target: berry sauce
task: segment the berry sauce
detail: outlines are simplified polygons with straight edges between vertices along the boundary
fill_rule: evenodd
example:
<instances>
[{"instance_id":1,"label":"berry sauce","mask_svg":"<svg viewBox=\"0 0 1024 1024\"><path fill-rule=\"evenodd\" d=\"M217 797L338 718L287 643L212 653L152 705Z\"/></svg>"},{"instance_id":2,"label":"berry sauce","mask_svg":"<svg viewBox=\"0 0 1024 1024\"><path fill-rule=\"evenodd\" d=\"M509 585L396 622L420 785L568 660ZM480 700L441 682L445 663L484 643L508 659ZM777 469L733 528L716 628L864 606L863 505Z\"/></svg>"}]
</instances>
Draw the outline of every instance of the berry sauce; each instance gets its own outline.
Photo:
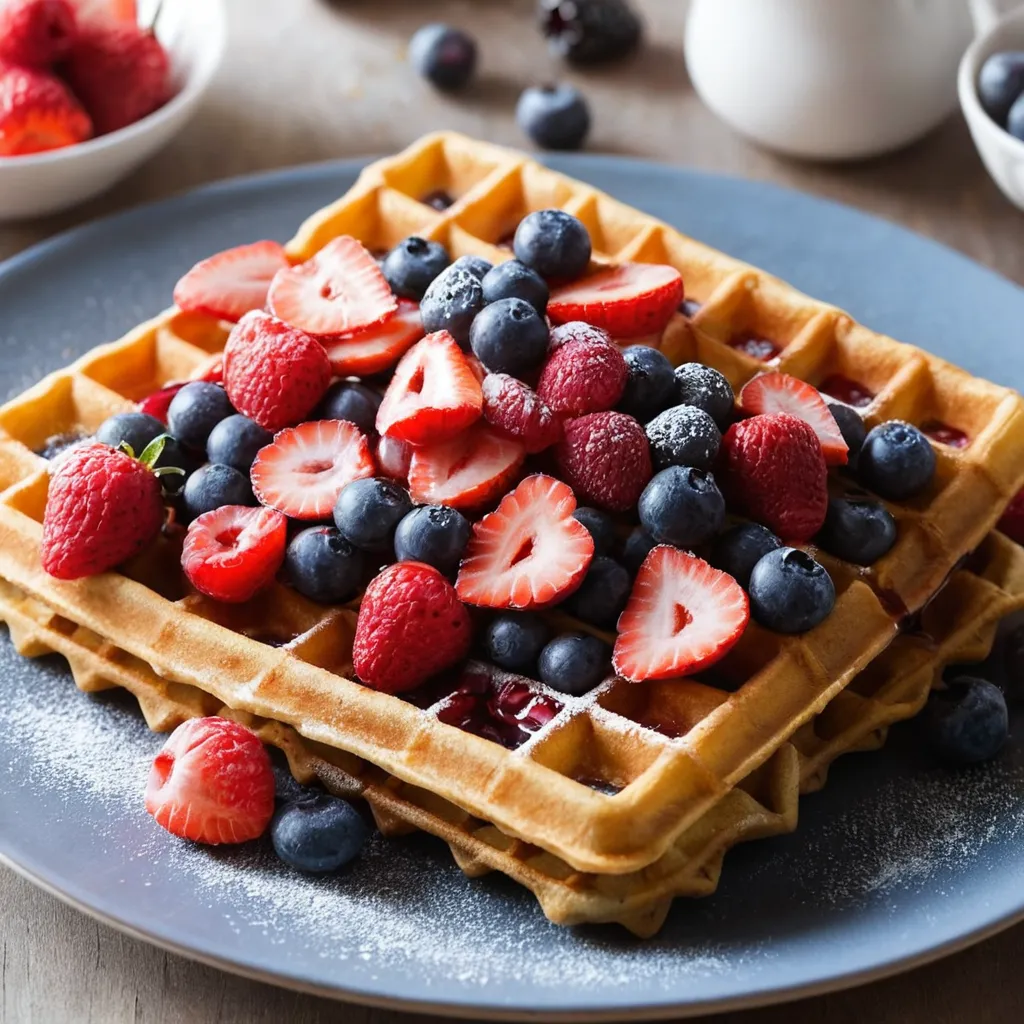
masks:
<instances>
[{"instance_id":1,"label":"berry sauce","mask_svg":"<svg viewBox=\"0 0 1024 1024\"><path fill-rule=\"evenodd\" d=\"M862 408L868 406L875 397L874 393L863 385L841 374L832 374L823 381L818 387L819 392L854 408Z\"/></svg>"},{"instance_id":2,"label":"berry sauce","mask_svg":"<svg viewBox=\"0 0 1024 1024\"><path fill-rule=\"evenodd\" d=\"M970 442L968 435L962 431L940 421L930 421L922 426L922 432L930 438L944 445L957 449L966 448Z\"/></svg>"},{"instance_id":3,"label":"berry sauce","mask_svg":"<svg viewBox=\"0 0 1024 1024\"><path fill-rule=\"evenodd\" d=\"M420 202L440 212L445 211L454 204L455 200L446 190L440 189L431 192L421 198Z\"/></svg>"},{"instance_id":4,"label":"berry sauce","mask_svg":"<svg viewBox=\"0 0 1024 1024\"><path fill-rule=\"evenodd\" d=\"M730 338L728 345L749 356L764 362L769 361L779 355L781 350L773 341L761 337L750 331L741 331L736 333Z\"/></svg>"}]
</instances>

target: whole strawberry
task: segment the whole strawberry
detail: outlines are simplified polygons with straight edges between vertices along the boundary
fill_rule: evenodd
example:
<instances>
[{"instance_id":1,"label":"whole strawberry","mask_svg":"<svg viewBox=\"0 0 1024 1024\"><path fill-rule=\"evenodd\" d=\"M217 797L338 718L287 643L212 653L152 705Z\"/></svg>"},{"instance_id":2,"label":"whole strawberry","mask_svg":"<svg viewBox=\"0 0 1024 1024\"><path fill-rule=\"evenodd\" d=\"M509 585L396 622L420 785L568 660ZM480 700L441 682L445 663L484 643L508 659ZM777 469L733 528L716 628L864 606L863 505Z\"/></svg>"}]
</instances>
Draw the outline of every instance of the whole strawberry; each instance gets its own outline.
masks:
<instances>
[{"instance_id":1,"label":"whole strawberry","mask_svg":"<svg viewBox=\"0 0 1024 1024\"><path fill-rule=\"evenodd\" d=\"M456 664L468 655L472 635L469 615L450 582L435 568L419 562L401 562L387 567L367 587L359 609L353 648L353 663L356 674L363 683L375 689L392 694L411 690L433 675Z\"/></svg>"},{"instance_id":2,"label":"whole strawberry","mask_svg":"<svg viewBox=\"0 0 1024 1024\"><path fill-rule=\"evenodd\" d=\"M31 154L73 145L89 138L92 133L92 124L86 112L60 79L45 71L0 64L0 157Z\"/></svg>"},{"instance_id":3,"label":"whole strawberry","mask_svg":"<svg viewBox=\"0 0 1024 1024\"><path fill-rule=\"evenodd\" d=\"M158 477L169 470L151 469L162 453L165 439L161 436L152 442L137 459L127 450L118 450L101 443L88 443L75 448L62 461L50 481L44 516L41 559L44 570L56 578L73 579L94 575L113 568L141 550L158 535L164 519L164 506Z\"/></svg>"},{"instance_id":4,"label":"whole strawberry","mask_svg":"<svg viewBox=\"0 0 1024 1024\"><path fill-rule=\"evenodd\" d=\"M801 543L809 540L822 528L828 508L827 469L821 444L813 428L803 420L788 414L765 414L733 424L722 439L722 457L729 496L747 514L789 543Z\"/></svg>"},{"instance_id":5,"label":"whole strawberry","mask_svg":"<svg viewBox=\"0 0 1024 1024\"><path fill-rule=\"evenodd\" d=\"M72 89L90 114L97 134L109 133L134 123L162 106L170 99L172 92L169 57L163 47L153 34L133 24L97 21L83 26L63 68L64 75Z\"/></svg>"},{"instance_id":6,"label":"whole strawberry","mask_svg":"<svg viewBox=\"0 0 1024 1024\"><path fill-rule=\"evenodd\" d=\"M0 3L0 61L24 67L46 69L64 58L70 51L79 32L75 12L68 0L7 0Z\"/></svg>"}]
</instances>

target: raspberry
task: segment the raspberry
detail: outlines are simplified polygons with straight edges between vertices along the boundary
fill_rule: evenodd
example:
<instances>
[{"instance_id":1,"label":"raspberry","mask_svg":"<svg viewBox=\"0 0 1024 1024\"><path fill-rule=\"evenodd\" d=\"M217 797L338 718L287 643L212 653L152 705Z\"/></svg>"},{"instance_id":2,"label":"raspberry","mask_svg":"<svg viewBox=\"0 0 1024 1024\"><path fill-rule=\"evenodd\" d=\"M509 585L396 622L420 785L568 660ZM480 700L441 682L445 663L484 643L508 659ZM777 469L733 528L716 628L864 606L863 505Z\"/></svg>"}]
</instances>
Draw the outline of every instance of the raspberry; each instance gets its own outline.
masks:
<instances>
[{"instance_id":1,"label":"raspberry","mask_svg":"<svg viewBox=\"0 0 1024 1024\"><path fill-rule=\"evenodd\" d=\"M301 330L295 329L263 312L254 311L245 315L232 330L224 351L224 385L233 406L268 430L276 431L299 422L309 414L327 389L331 375L330 361L322 344Z\"/></svg>"},{"instance_id":2,"label":"raspberry","mask_svg":"<svg viewBox=\"0 0 1024 1024\"><path fill-rule=\"evenodd\" d=\"M569 342L578 340L591 342L597 344L602 343L614 347L614 343L611 338L606 332L583 321L571 321L564 324L553 327L550 333L548 350L549 355Z\"/></svg>"},{"instance_id":3,"label":"raspberry","mask_svg":"<svg viewBox=\"0 0 1024 1024\"><path fill-rule=\"evenodd\" d=\"M491 374L485 378L482 388L484 401L483 412L484 419L503 435L521 441L529 454L538 453L558 442L562 434L561 422L529 386L516 378L506 374Z\"/></svg>"},{"instance_id":4,"label":"raspberry","mask_svg":"<svg viewBox=\"0 0 1024 1024\"><path fill-rule=\"evenodd\" d=\"M536 392L553 411L564 416L576 417L612 409L622 397L628 377L628 367L618 347L594 338L577 338L560 346L549 358L541 373Z\"/></svg>"},{"instance_id":5,"label":"raspberry","mask_svg":"<svg viewBox=\"0 0 1024 1024\"><path fill-rule=\"evenodd\" d=\"M731 426L723 438L722 451L726 482L730 496L750 517L769 528L788 543L800 543L811 539L822 528L828 508L827 469L821 444L813 428L803 420L788 414L766 414L741 421Z\"/></svg>"},{"instance_id":6,"label":"raspberry","mask_svg":"<svg viewBox=\"0 0 1024 1024\"><path fill-rule=\"evenodd\" d=\"M564 479L571 486L580 502L599 506L614 512L623 512L635 507L644 488L651 478L652 468L648 442L643 427L632 416L617 412L599 412L569 420L564 425L565 436L556 449L555 456Z\"/></svg>"},{"instance_id":7,"label":"raspberry","mask_svg":"<svg viewBox=\"0 0 1024 1024\"><path fill-rule=\"evenodd\" d=\"M69 53L78 33L75 11L67 0L7 0L0 4L0 61L23 67L46 69L62 59Z\"/></svg>"},{"instance_id":8,"label":"raspberry","mask_svg":"<svg viewBox=\"0 0 1024 1024\"><path fill-rule=\"evenodd\" d=\"M360 605L353 648L353 663L357 676L366 685L386 693L401 693L414 688L432 676L464 659L468 653L472 637L470 616L450 583L436 568L417 562L402 562L387 567L368 586Z\"/></svg>"}]
</instances>

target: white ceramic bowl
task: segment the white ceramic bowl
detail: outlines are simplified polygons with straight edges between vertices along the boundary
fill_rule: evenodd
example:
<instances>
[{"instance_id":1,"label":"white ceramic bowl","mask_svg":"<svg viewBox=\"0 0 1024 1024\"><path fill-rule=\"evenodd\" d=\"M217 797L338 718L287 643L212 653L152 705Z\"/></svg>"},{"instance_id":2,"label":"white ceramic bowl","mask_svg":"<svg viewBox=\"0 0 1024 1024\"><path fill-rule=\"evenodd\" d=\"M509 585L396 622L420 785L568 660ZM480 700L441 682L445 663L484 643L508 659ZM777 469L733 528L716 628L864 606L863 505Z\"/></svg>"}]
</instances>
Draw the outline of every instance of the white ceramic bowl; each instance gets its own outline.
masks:
<instances>
[{"instance_id":1,"label":"white ceramic bowl","mask_svg":"<svg viewBox=\"0 0 1024 1024\"><path fill-rule=\"evenodd\" d=\"M173 138L190 119L207 90L224 54L226 39L226 20L222 0L166 0L157 27L157 35L170 53L177 93L167 105L131 126L81 144L36 155L0 157L0 220L11 220L43 215L66 209L109 189Z\"/></svg>"},{"instance_id":2,"label":"white ceramic bowl","mask_svg":"<svg viewBox=\"0 0 1024 1024\"><path fill-rule=\"evenodd\" d=\"M1019 208L1024 209L1024 141L1018 140L994 122L982 108L977 93L977 82L980 69L986 58L994 53L1009 50L1024 50L1024 6L1015 12L1001 19L986 31L982 32L965 53L959 68L958 87L960 103L979 154L992 177L1004 194Z\"/></svg>"}]
</instances>

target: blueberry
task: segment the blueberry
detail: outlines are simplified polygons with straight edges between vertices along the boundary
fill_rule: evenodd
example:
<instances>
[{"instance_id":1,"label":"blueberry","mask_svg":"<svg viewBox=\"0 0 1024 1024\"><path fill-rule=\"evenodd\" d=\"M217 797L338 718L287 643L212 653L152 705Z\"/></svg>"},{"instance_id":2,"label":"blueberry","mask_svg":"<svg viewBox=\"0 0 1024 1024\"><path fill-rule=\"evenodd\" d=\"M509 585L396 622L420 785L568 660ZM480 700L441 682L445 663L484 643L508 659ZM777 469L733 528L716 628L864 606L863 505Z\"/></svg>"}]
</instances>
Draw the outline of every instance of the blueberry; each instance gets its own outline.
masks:
<instances>
[{"instance_id":1,"label":"blueberry","mask_svg":"<svg viewBox=\"0 0 1024 1024\"><path fill-rule=\"evenodd\" d=\"M642 564L649 553L657 543L651 535L641 527L635 527L626 540L624 544L620 560L631 576L635 577L639 571Z\"/></svg>"},{"instance_id":2,"label":"blueberry","mask_svg":"<svg viewBox=\"0 0 1024 1024\"><path fill-rule=\"evenodd\" d=\"M867 430L862 417L853 407L841 402L834 402L828 401L827 405L832 414L849 449L848 465L851 470L855 470L858 458L867 434Z\"/></svg>"},{"instance_id":3,"label":"blueberry","mask_svg":"<svg viewBox=\"0 0 1024 1024\"><path fill-rule=\"evenodd\" d=\"M187 517L191 520L206 512L228 505L256 505L248 476L230 466L216 463L210 463L202 467L188 477L182 493L183 506Z\"/></svg>"},{"instance_id":4,"label":"blueberry","mask_svg":"<svg viewBox=\"0 0 1024 1024\"><path fill-rule=\"evenodd\" d=\"M515 233L513 245L516 258L546 279L569 280L579 277L588 267L592 250L590 237L586 227L575 217L561 210L547 209L529 214L520 221Z\"/></svg>"},{"instance_id":5,"label":"blueberry","mask_svg":"<svg viewBox=\"0 0 1024 1024\"><path fill-rule=\"evenodd\" d=\"M996 53L987 58L980 71L978 81L978 93L981 104L992 119L1001 126L1006 126L1008 114L1015 102L1024 92L1024 51Z\"/></svg>"},{"instance_id":6,"label":"blueberry","mask_svg":"<svg viewBox=\"0 0 1024 1024\"><path fill-rule=\"evenodd\" d=\"M207 442L207 451L210 461L231 466L243 473L248 474L258 451L271 443L273 439L272 433L244 415L234 414L219 422L211 432Z\"/></svg>"},{"instance_id":7,"label":"blueberry","mask_svg":"<svg viewBox=\"0 0 1024 1024\"><path fill-rule=\"evenodd\" d=\"M897 528L895 520L882 504L869 498L830 498L825 523L815 540L827 552L846 561L868 567L891 550L896 540Z\"/></svg>"},{"instance_id":8,"label":"blueberry","mask_svg":"<svg viewBox=\"0 0 1024 1024\"><path fill-rule=\"evenodd\" d=\"M725 516L725 502L711 474L691 467L671 466L656 474L646 486L639 500L638 510L641 523L646 531L659 543L669 544L682 548L691 548L709 539L719 531Z\"/></svg>"},{"instance_id":9,"label":"blueberry","mask_svg":"<svg viewBox=\"0 0 1024 1024\"><path fill-rule=\"evenodd\" d=\"M606 556L597 556L593 560L581 586L563 602L562 608L569 614L593 626L603 629L614 629L619 616L625 607L632 587L632 580L628 571L621 564Z\"/></svg>"},{"instance_id":10,"label":"blueberry","mask_svg":"<svg viewBox=\"0 0 1024 1024\"><path fill-rule=\"evenodd\" d=\"M123 441L128 444L136 457L140 456L145 448L160 435L165 435L164 449L155 464L155 468L176 467L185 470L186 474L196 468L196 460L188 454L177 440L168 434L166 426L159 420L144 413L133 412L116 414L103 422L95 433L95 440L118 449ZM184 483L184 477L170 474L162 477L161 484L169 491L180 490Z\"/></svg>"},{"instance_id":11,"label":"blueberry","mask_svg":"<svg viewBox=\"0 0 1024 1024\"><path fill-rule=\"evenodd\" d=\"M616 530L614 521L607 513L601 510L581 505L573 514L574 518L586 527L594 540L595 556L609 554L616 542Z\"/></svg>"},{"instance_id":12,"label":"blueberry","mask_svg":"<svg viewBox=\"0 0 1024 1024\"><path fill-rule=\"evenodd\" d=\"M636 48L642 33L642 22L625 0L540 0L538 13L541 29L554 53L576 64L591 64L621 58Z\"/></svg>"},{"instance_id":13,"label":"blueberry","mask_svg":"<svg viewBox=\"0 0 1024 1024\"><path fill-rule=\"evenodd\" d=\"M645 424L676 401L676 385L673 367L667 358L658 350L646 345L632 345L622 350L628 371L626 386L618 407L622 411L631 415Z\"/></svg>"},{"instance_id":14,"label":"blueberry","mask_svg":"<svg viewBox=\"0 0 1024 1024\"><path fill-rule=\"evenodd\" d=\"M483 293L485 302L492 303L501 299L514 298L522 299L534 307L542 317L545 313L549 296L549 289L543 278L533 270L517 260L512 259L497 265L490 270L482 280Z\"/></svg>"},{"instance_id":15,"label":"blueberry","mask_svg":"<svg viewBox=\"0 0 1024 1024\"><path fill-rule=\"evenodd\" d=\"M868 433L858 458L857 473L862 484L884 498L897 501L915 496L927 489L933 479L936 467L935 453L927 438L920 430L902 421L894 420L879 424Z\"/></svg>"},{"instance_id":16,"label":"blueberry","mask_svg":"<svg viewBox=\"0 0 1024 1024\"><path fill-rule=\"evenodd\" d=\"M463 88L472 76L476 66L477 50L475 41L466 33L450 26L436 23L423 26L413 36L409 45L409 59L416 71L438 88L445 90L457 90Z\"/></svg>"},{"instance_id":17,"label":"blueberry","mask_svg":"<svg viewBox=\"0 0 1024 1024\"><path fill-rule=\"evenodd\" d=\"M396 295L420 302L429 286L450 263L450 257L445 247L437 242L429 241L417 236L410 236L393 248L385 258L381 267L384 276Z\"/></svg>"},{"instance_id":18,"label":"blueberry","mask_svg":"<svg viewBox=\"0 0 1024 1024\"><path fill-rule=\"evenodd\" d=\"M336 871L351 861L359 854L369 837L370 829L355 808L345 801L325 793L312 791L281 807L276 814L271 826L271 837L275 852L284 863L297 870L314 873L324 873Z\"/></svg>"},{"instance_id":19,"label":"blueberry","mask_svg":"<svg viewBox=\"0 0 1024 1024\"><path fill-rule=\"evenodd\" d=\"M550 150L575 150L582 146L590 130L591 117L588 103L580 91L572 86L564 83L525 88L520 96L516 108L516 120L521 130L539 147Z\"/></svg>"},{"instance_id":20,"label":"blueberry","mask_svg":"<svg viewBox=\"0 0 1024 1024\"><path fill-rule=\"evenodd\" d=\"M686 317L691 319L702 309L702 304L698 301L691 298L685 298L679 307L679 312Z\"/></svg>"},{"instance_id":21,"label":"blueberry","mask_svg":"<svg viewBox=\"0 0 1024 1024\"><path fill-rule=\"evenodd\" d=\"M656 471L671 466L690 466L700 469L710 469L717 457L721 441L721 435L713 418L704 410L688 405L677 405L655 416L645 427L653 465Z\"/></svg>"},{"instance_id":22,"label":"blueberry","mask_svg":"<svg viewBox=\"0 0 1024 1024\"><path fill-rule=\"evenodd\" d=\"M750 577L748 589L752 616L762 625L777 632L791 634L805 632L822 622L831 612L835 603L835 590L831 578L823 566L801 550L788 547L780 547L764 555L755 565Z\"/></svg>"},{"instance_id":23,"label":"blueberry","mask_svg":"<svg viewBox=\"0 0 1024 1024\"><path fill-rule=\"evenodd\" d=\"M962 677L951 682L945 690L934 691L928 701L922 719L925 734L934 753L944 764L964 765L988 760L1000 752L1008 738L1009 723L1006 702L1000 689L988 680L966 677Z\"/></svg>"},{"instance_id":24,"label":"blueberry","mask_svg":"<svg viewBox=\"0 0 1024 1024\"><path fill-rule=\"evenodd\" d=\"M748 588L753 567L768 553L781 547L781 541L765 527L759 524L748 522L732 527L715 540L708 560L717 568L730 575L744 588Z\"/></svg>"},{"instance_id":25,"label":"blueberry","mask_svg":"<svg viewBox=\"0 0 1024 1024\"><path fill-rule=\"evenodd\" d=\"M701 409L708 413L715 421L720 430L725 430L732 418L735 396L732 388L728 381L719 371L699 363L693 362L679 365L675 370L678 403Z\"/></svg>"},{"instance_id":26,"label":"blueberry","mask_svg":"<svg viewBox=\"0 0 1024 1024\"><path fill-rule=\"evenodd\" d=\"M534 672L540 652L550 638L550 630L542 618L534 613L508 613L497 616L490 624L485 632L484 643L488 658L501 668L510 672L529 675Z\"/></svg>"},{"instance_id":27,"label":"blueberry","mask_svg":"<svg viewBox=\"0 0 1024 1024\"><path fill-rule=\"evenodd\" d=\"M323 419L344 420L351 422L362 432L368 435L374 432L377 412L382 400L381 394L361 383L353 381L339 380L331 384L317 408L316 416Z\"/></svg>"},{"instance_id":28,"label":"blueberry","mask_svg":"<svg viewBox=\"0 0 1024 1024\"><path fill-rule=\"evenodd\" d=\"M426 505L414 509L404 516L397 526L394 541L396 559L400 561L417 561L432 565L445 575L452 575L457 569L470 535L470 523L459 511L444 505Z\"/></svg>"},{"instance_id":29,"label":"blueberry","mask_svg":"<svg viewBox=\"0 0 1024 1024\"><path fill-rule=\"evenodd\" d=\"M470 344L473 352L489 371L523 378L539 367L546 357L549 338L549 331L545 320L532 305L518 297L499 300L485 307L474 319L470 333Z\"/></svg>"},{"instance_id":30,"label":"blueberry","mask_svg":"<svg viewBox=\"0 0 1024 1024\"><path fill-rule=\"evenodd\" d=\"M427 334L446 329L464 349L468 344L473 320L484 306L484 300L481 282L471 268L457 261L438 276L427 289L420 304L421 321Z\"/></svg>"},{"instance_id":31,"label":"blueberry","mask_svg":"<svg viewBox=\"0 0 1024 1024\"><path fill-rule=\"evenodd\" d=\"M387 551L391 544L394 532L399 523L412 509L412 503L406 490L393 481L382 478L363 478L348 484L340 493L334 509L334 522L341 534L351 543L363 550L377 552Z\"/></svg>"},{"instance_id":32,"label":"blueberry","mask_svg":"<svg viewBox=\"0 0 1024 1024\"><path fill-rule=\"evenodd\" d=\"M341 535L337 528L326 526L311 526L296 534L288 544L284 566L286 580L299 592L314 601L330 604L347 602L356 596L363 584L367 569L365 555Z\"/></svg>"},{"instance_id":33,"label":"blueberry","mask_svg":"<svg viewBox=\"0 0 1024 1024\"><path fill-rule=\"evenodd\" d=\"M216 384L200 381L187 383L174 397L168 409L168 431L182 443L194 449L204 450L210 433L219 422L235 412L224 389Z\"/></svg>"},{"instance_id":34,"label":"blueberry","mask_svg":"<svg viewBox=\"0 0 1024 1024\"><path fill-rule=\"evenodd\" d=\"M460 256L451 266L462 269L467 271L482 282L485 277L493 268L493 264L479 256L471 254Z\"/></svg>"},{"instance_id":35,"label":"blueberry","mask_svg":"<svg viewBox=\"0 0 1024 1024\"><path fill-rule=\"evenodd\" d=\"M540 679L551 688L567 694L582 695L606 678L610 671L611 650L605 642L588 634L568 633L557 636L544 646L538 658L538 668Z\"/></svg>"},{"instance_id":36,"label":"blueberry","mask_svg":"<svg viewBox=\"0 0 1024 1024\"><path fill-rule=\"evenodd\" d=\"M1008 132L1019 140L1024 141L1024 93L1022 93L1012 106L1008 115L1006 127Z\"/></svg>"}]
</instances>

